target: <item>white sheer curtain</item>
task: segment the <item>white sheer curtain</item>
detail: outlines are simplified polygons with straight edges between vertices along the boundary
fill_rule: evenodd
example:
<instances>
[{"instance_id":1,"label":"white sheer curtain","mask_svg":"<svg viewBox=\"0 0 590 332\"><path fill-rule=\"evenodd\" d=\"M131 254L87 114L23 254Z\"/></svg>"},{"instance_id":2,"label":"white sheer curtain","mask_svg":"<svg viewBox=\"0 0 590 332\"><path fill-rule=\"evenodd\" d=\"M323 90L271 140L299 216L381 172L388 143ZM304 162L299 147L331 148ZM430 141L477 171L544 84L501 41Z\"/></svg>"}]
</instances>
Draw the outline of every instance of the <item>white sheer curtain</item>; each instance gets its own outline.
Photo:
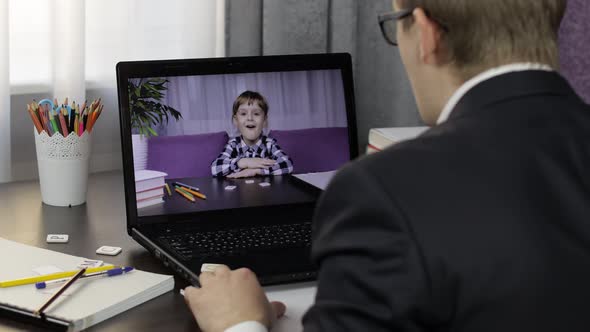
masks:
<instances>
[{"instance_id":1,"label":"white sheer curtain","mask_svg":"<svg viewBox=\"0 0 590 332\"><path fill-rule=\"evenodd\" d=\"M11 167L10 158L11 154L10 137L10 119L9 115L10 105L8 57L9 56L8 47L4 47L8 44L8 0L0 0L0 45L2 45L0 48L0 183L9 181L11 176Z\"/></svg>"},{"instance_id":2,"label":"white sheer curtain","mask_svg":"<svg viewBox=\"0 0 590 332\"><path fill-rule=\"evenodd\" d=\"M115 64L120 61L154 59L211 57L224 55L224 24L225 0L165 0L0 0L0 182L10 181L11 155L10 149L23 142L10 143L11 131L14 138L16 131L33 131L29 128L10 128L10 116L24 111L25 105L9 105L11 95L29 95L75 99L80 104L86 97L86 90L99 89L114 94L105 99L116 100ZM113 141L109 143L114 146L119 145L117 129L112 129ZM110 107L116 115L117 105L113 103Z\"/></svg>"}]
</instances>

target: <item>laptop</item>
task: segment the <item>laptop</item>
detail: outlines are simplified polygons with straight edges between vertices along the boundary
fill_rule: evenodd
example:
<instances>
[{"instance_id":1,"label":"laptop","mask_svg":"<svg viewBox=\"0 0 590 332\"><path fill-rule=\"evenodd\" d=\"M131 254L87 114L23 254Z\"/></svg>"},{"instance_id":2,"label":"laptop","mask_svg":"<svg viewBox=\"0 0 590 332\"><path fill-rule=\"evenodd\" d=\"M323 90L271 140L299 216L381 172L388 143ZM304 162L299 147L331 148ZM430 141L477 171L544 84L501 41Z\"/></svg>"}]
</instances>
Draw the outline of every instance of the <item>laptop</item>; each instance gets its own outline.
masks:
<instances>
[{"instance_id":1,"label":"laptop","mask_svg":"<svg viewBox=\"0 0 590 332\"><path fill-rule=\"evenodd\" d=\"M315 279L316 269L310 261L312 219L315 206L322 191L317 182L326 183L330 176L345 163L358 155L351 59L348 53L174 60L120 62L116 66L128 234L178 275L196 285L204 264L226 264L232 269L246 267L254 271L263 285Z\"/></svg>"}]
</instances>

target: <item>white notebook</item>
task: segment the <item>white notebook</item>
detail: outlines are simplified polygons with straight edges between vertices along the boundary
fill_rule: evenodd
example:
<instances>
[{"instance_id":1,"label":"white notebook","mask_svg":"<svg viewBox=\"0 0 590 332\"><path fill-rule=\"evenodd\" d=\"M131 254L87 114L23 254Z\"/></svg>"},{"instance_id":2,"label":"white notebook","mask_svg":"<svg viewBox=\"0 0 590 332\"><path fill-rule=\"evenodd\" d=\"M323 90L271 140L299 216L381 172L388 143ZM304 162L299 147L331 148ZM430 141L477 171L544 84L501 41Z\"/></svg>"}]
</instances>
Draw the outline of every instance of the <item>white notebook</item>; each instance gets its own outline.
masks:
<instances>
[{"instance_id":1,"label":"white notebook","mask_svg":"<svg viewBox=\"0 0 590 332\"><path fill-rule=\"evenodd\" d=\"M172 276L156 274L137 270L118 276L81 279L77 281L44 312L48 317L52 317L69 322L71 332L87 328L120 313L169 291L174 288L174 280ZM77 265L82 262L84 258L30 246L0 238L0 252L2 252L2 263L0 267L0 281L13 280L37 275L32 269L49 266L56 267L64 271L76 270ZM32 312L45 302L59 287L37 290L33 284L13 287L0 288L0 305L7 305L21 309L28 312Z\"/></svg>"}]
</instances>

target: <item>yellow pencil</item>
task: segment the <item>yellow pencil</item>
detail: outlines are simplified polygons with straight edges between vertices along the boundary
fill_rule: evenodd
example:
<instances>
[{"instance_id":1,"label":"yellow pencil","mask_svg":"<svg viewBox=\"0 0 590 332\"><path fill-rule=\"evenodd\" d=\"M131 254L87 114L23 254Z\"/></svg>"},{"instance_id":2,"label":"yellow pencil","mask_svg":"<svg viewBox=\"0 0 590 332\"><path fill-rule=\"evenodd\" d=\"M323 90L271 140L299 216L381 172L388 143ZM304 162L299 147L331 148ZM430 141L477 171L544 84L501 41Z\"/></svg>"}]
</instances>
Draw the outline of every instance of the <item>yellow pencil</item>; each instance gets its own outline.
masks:
<instances>
[{"instance_id":1,"label":"yellow pencil","mask_svg":"<svg viewBox=\"0 0 590 332\"><path fill-rule=\"evenodd\" d=\"M207 199L205 195L201 193L197 192L194 194L194 195L204 200L206 200Z\"/></svg>"},{"instance_id":2,"label":"yellow pencil","mask_svg":"<svg viewBox=\"0 0 590 332\"><path fill-rule=\"evenodd\" d=\"M169 196L172 196L172 194L169 186L168 183L165 183L165 186Z\"/></svg>"},{"instance_id":3,"label":"yellow pencil","mask_svg":"<svg viewBox=\"0 0 590 332\"><path fill-rule=\"evenodd\" d=\"M198 192L189 188L182 186L176 186L179 188L193 195L199 194L198 193Z\"/></svg>"},{"instance_id":4,"label":"yellow pencil","mask_svg":"<svg viewBox=\"0 0 590 332\"><path fill-rule=\"evenodd\" d=\"M200 198L206 200L206 196L205 195L201 193L185 187L181 186L179 187L187 192L191 193L191 194Z\"/></svg>"},{"instance_id":5,"label":"yellow pencil","mask_svg":"<svg viewBox=\"0 0 590 332\"><path fill-rule=\"evenodd\" d=\"M177 192L181 195L187 199L192 202L196 202L195 201L194 197L189 196L191 195L191 194L184 191L177 187L175 189L176 193Z\"/></svg>"},{"instance_id":6,"label":"yellow pencil","mask_svg":"<svg viewBox=\"0 0 590 332\"><path fill-rule=\"evenodd\" d=\"M65 278L73 276L81 270L73 270L75 271L70 271L54 273L45 275L30 277L12 280L0 281L0 288L4 288L29 284L33 284L39 282L58 279ZM104 271L114 268L112 264L99 267L91 268L86 269L86 274Z\"/></svg>"}]
</instances>

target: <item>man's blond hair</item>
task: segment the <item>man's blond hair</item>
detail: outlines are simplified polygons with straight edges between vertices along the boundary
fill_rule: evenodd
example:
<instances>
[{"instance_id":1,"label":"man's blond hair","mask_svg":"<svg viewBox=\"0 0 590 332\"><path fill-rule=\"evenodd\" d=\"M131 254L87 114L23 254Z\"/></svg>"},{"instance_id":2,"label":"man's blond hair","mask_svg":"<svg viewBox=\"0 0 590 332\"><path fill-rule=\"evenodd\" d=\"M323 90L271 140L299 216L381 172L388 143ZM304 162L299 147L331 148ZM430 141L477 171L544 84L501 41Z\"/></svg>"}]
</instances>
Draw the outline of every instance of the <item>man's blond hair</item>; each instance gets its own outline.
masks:
<instances>
[{"instance_id":1,"label":"man's blond hair","mask_svg":"<svg viewBox=\"0 0 590 332\"><path fill-rule=\"evenodd\" d=\"M486 69L513 62L534 62L546 64L558 69L558 61L557 35L560 23L565 11L566 0L399 0L402 9L420 7L434 20L440 25L448 29L442 36L444 44L449 52L450 60L462 78L467 79ZM405 25L412 23L409 18Z\"/></svg>"}]
</instances>

